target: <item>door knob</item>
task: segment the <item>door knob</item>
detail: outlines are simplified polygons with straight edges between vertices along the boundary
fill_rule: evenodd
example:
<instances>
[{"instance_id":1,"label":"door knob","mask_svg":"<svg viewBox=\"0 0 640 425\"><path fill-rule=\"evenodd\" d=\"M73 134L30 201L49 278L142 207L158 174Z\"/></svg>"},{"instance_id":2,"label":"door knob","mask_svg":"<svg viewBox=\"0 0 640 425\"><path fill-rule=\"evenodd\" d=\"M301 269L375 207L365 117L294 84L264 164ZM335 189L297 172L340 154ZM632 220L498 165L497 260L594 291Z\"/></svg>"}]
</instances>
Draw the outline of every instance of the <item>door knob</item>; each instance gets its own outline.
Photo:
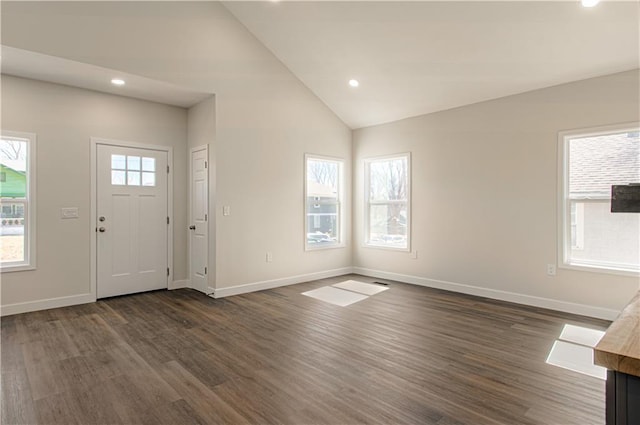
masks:
<instances>
[{"instance_id":1,"label":"door knob","mask_svg":"<svg viewBox=\"0 0 640 425\"><path fill-rule=\"evenodd\" d=\"M101 227L97 230L99 230L99 232L104 232L106 231L105 227Z\"/></svg>"},{"instance_id":2,"label":"door knob","mask_svg":"<svg viewBox=\"0 0 640 425\"><path fill-rule=\"evenodd\" d=\"M190 230L195 230L196 228L196 226L194 225L192 225L190 226L189 227Z\"/></svg>"},{"instance_id":3,"label":"door knob","mask_svg":"<svg viewBox=\"0 0 640 425\"><path fill-rule=\"evenodd\" d=\"M103 216L101 216L100 218L99 216L99 221L102 222L103 222L107 219Z\"/></svg>"}]
</instances>

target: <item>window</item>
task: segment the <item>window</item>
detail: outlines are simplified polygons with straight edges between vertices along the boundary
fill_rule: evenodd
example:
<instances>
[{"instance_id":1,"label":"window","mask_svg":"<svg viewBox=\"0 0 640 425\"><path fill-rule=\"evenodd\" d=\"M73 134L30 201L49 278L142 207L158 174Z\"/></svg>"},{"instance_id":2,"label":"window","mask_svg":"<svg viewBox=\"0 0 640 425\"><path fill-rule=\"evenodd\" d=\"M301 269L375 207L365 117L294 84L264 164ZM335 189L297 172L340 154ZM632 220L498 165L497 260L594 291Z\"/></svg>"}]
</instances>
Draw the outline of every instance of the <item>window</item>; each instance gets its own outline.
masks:
<instances>
[{"instance_id":1,"label":"window","mask_svg":"<svg viewBox=\"0 0 640 425\"><path fill-rule=\"evenodd\" d=\"M560 157L560 174L563 178L559 206L561 229L559 249L561 264L566 267L617 272L640 272L640 213L610 213L611 186L619 184L640 183L640 133L637 126L625 126L614 128L563 133L559 137Z\"/></svg>"},{"instance_id":2,"label":"window","mask_svg":"<svg viewBox=\"0 0 640 425\"><path fill-rule=\"evenodd\" d=\"M32 134L3 131L0 140L0 172L3 178L0 187L0 219L1 223L0 232L0 264L3 271L13 271L35 269L35 168L36 136Z\"/></svg>"},{"instance_id":3,"label":"window","mask_svg":"<svg viewBox=\"0 0 640 425\"><path fill-rule=\"evenodd\" d=\"M573 203L570 205L571 209L571 248L574 250L582 250L584 246L584 203Z\"/></svg>"},{"instance_id":4,"label":"window","mask_svg":"<svg viewBox=\"0 0 640 425\"><path fill-rule=\"evenodd\" d=\"M403 154L385 158L365 160L365 180L366 212L365 244L369 246L382 247L409 251L410 247L409 243L410 229L410 154Z\"/></svg>"},{"instance_id":5,"label":"window","mask_svg":"<svg viewBox=\"0 0 640 425\"><path fill-rule=\"evenodd\" d=\"M305 155L305 162L305 235L305 248L309 250L344 246L342 242L342 197L343 175L343 161L334 159Z\"/></svg>"},{"instance_id":6,"label":"window","mask_svg":"<svg viewBox=\"0 0 640 425\"><path fill-rule=\"evenodd\" d=\"M111 185L148 186L155 186L155 158L134 156L116 155L111 155Z\"/></svg>"}]
</instances>

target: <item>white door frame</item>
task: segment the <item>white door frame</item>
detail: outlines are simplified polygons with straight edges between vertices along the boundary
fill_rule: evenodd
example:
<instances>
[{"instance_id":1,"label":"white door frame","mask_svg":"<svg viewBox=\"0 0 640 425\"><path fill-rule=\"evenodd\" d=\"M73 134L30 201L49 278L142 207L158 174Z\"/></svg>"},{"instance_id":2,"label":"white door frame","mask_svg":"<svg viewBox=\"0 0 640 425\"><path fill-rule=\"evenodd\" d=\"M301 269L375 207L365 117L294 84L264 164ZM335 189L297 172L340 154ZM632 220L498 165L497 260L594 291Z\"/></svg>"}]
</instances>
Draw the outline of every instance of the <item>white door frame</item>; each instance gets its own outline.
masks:
<instances>
[{"instance_id":1,"label":"white door frame","mask_svg":"<svg viewBox=\"0 0 640 425\"><path fill-rule=\"evenodd\" d=\"M91 165L91 209L90 224L91 246L90 254L91 284L91 296L93 301L97 301L97 216L97 145L105 145L141 149L147 149L167 152L167 162L169 166L167 193L168 198L167 213L169 217L168 238L167 263L170 271L168 278L168 287L172 286L174 269L173 264L173 226L174 222L173 211L173 147L138 143L118 140L108 139L96 137L91 137L91 153L90 157Z\"/></svg>"},{"instance_id":2,"label":"white door frame","mask_svg":"<svg viewBox=\"0 0 640 425\"><path fill-rule=\"evenodd\" d=\"M188 162L189 160L189 184L188 207L188 224L191 225L193 198L193 180L192 157L194 152L201 150L205 150L207 164L210 164L209 153L209 144L202 145L190 148ZM210 224L211 220L210 207L210 187L209 189L210 181L210 167L207 165L207 207L207 215L208 217L206 221L207 226L206 259L208 271L206 275L207 277L207 288L210 288L209 281L209 273L211 268L209 262L209 248L211 233L211 228ZM188 279L190 288L194 288L194 284L191 280L192 274L192 254L191 250L192 246L192 234L189 230L188 245Z\"/></svg>"}]
</instances>

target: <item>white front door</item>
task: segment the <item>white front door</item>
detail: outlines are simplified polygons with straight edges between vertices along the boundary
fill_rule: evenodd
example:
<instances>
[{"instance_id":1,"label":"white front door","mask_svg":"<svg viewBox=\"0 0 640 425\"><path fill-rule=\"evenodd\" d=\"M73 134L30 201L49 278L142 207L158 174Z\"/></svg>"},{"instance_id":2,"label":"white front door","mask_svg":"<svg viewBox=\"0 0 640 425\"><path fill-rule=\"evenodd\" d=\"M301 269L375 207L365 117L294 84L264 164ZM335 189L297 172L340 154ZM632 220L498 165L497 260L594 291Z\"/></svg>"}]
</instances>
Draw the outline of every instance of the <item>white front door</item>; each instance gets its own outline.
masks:
<instances>
[{"instance_id":1,"label":"white front door","mask_svg":"<svg viewBox=\"0 0 640 425\"><path fill-rule=\"evenodd\" d=\"M168 152L162 151L97 144L97 215L96 219L97 245L97 297L101 298L158 289L167 288L168 282Z\"/></svg>"},{"instance_id":2,"label":"white front door","mask_svg":"<svg viewBox=\"0 0 640 425\"><path fill-rule=\"evenodd\" d=\"M193 288L205 293L208 292L207 272L208 272L207 262L208 252L208 150L206 146L191 150L190 213L190 270L191 284Z\"/></svg>"}]
</instances>

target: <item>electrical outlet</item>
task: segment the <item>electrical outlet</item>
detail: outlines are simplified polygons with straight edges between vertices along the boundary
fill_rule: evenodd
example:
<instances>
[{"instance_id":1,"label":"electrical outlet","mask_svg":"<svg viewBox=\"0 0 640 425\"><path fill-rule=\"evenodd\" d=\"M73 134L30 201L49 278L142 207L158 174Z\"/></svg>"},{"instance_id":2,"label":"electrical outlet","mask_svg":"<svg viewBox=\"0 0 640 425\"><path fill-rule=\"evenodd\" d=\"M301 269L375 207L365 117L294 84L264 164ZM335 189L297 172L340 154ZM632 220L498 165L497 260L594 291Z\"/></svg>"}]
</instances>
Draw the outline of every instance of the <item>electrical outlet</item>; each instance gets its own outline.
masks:
<instances>
[{"instance_id":1,"label":"electrical outlet","mask_svg":"<svg viewBox=\"0 0 640 425\"><path fill-rule=\"evenodd\" d=\"M273 256L271 252L267 252L266 255L266 262L272 262L273 260Z\"/></svg>"},{"instance_id":2,"label":"electrical outlet","mask_svg":"<svg viewBox=\"0 0 640 425\"><path fill-rule=\"evenodd\" d=\"M554 264L547 264L547 275L551 276L555 276L556 274L556 265Z\"/></svg>"},{"instance_id":3,"label":"electrical outlet","mask_svg":"<svg viewBox=\"0 0 640 425\"><path fill-rule=\"evenodd\" d=\"M419 251L415 250L411 252L411 258L413 259L417 259L418 257L418 252Z\"/></svg>"}]
</instances>

